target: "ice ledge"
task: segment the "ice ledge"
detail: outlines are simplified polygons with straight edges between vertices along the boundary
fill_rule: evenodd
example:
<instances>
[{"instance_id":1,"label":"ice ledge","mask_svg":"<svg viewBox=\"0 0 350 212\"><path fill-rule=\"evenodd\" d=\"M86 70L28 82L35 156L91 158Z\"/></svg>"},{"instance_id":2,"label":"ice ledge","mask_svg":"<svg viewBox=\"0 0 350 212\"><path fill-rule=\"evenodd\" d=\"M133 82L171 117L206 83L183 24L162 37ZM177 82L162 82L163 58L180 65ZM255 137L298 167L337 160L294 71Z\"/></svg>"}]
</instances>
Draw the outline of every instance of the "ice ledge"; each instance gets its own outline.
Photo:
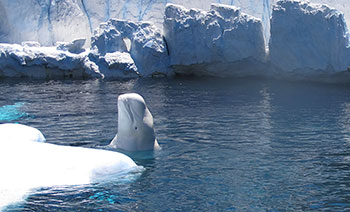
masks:
<instances>
[{"instance_id":1,"label":"ice ledge","mask_svg":"<svg viewBox=\"0 0 350 212\"><path fill-rule=\"evenodd\" d=\"M237 7L218 4L212 4L209 11L197 9L187 9L183 6L168 4L165 9L164 24L164 34L151 23L116 20L112 19L105 23L101 24L92 37L92 49L83 49L83 40L74 40L70 43L60 43L55 47L41 47L39 43L33 42L25 42L21 45L0 44L0 77L24 77L47 78L63 77L84 78L123 78L146 77L157 75L171 76L175 73L180 74L189 74L222 77L249 76L263 76L281 78L317 79L322 78L348 78L350 62L349 38L343 14L336 10L325 5L313 4L304 1L288 0L281 0L274 4L271 21L271 38L269 42L269 52L265 51L265 45L261 20L241 12Z\"/></svg>"},{"instance_id":2,"label":"ice ledge","mask_svg":"<svg viewBox=\"0 0 350 212\"><path fill-rule=\"evenodd\" d=\"M94 53L93 51L87 50L79 54L72 53L67 50L61 50L56 47L40 47L28 45L8 44L0 44L0 77L26 77L47 79L60 78L133 78L138 76L137 68L129 54L117 52L98 59L94 61L90 59Z\"/></svg>"}]
</instances>

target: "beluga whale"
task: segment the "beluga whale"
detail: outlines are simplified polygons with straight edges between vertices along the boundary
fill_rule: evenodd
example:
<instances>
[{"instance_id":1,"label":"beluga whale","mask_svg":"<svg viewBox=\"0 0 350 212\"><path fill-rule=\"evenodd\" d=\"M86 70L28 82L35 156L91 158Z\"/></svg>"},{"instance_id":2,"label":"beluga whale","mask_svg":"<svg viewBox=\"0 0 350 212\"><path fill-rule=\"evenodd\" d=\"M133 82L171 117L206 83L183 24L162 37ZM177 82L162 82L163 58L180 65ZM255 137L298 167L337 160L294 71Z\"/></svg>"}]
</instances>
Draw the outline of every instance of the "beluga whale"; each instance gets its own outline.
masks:
<instances>
[{"instance_id":1,"label":"beluga whale","mask_svg":"<svg viewBox=\"0 0 350 212\"><path fill-rule=\"evenodd\" d=\"M0 209L6 202L6 198L11 200L9 193L13 194L17 194L16 189L22 194L34 188L67 185L87 184L111 177L115 179L116 176L140 173L144 168L138 165L127 155L116 150L130 151L132 152L156 150L160 148L155 136L155 131L153 125L153 118L144 100L139 94L133 93L128 93L119 96L118 101L118 131L116 136L106 148L90 148L59 145L47 143L43 134L36 128L20 124L0 124L0 162Z\"/></svg>"},{"instance_id":2,"label":"beluga whale","mask_svg":"<svg viewBox=\"0 0 350 212\"><path fill-rule=\"evenodd\" d=\"M113 148L119 149L123 151L135 152L136 151L145 151L156 150L160 149L160 147L155 136L154 124L153 117L151 113L146 105L145 101L142 96L136 93L129 93L118 96L118 130L117 134L112 141L109 146Z\"/></svg>"}]
</instances>

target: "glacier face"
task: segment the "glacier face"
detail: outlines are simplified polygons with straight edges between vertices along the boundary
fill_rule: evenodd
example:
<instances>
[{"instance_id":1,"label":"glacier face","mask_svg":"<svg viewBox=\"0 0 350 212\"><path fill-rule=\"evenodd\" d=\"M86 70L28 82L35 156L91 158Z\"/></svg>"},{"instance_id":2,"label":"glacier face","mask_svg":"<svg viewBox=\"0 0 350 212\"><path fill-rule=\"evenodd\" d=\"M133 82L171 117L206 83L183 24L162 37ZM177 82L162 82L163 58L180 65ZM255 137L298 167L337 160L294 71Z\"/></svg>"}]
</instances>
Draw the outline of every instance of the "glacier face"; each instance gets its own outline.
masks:
<instances>
[{"instance_id":1,"label":"glacier face","mask_svg":"<svg viewBox=\"0 0 350 212\"><path fill-rule=\"evenodd\" d=\"M347 46L349 41L346 24L342 13L325 5L317 4L312 4L304 2L283 0L276 3L273 8L271 23L271 36L269 46L269 54L271 63L285 72L290 72L293 74L319 74L321 70L326 73L331 73L337 71L345 71L349 64L349 60L350 52Z\"/></svg>"},{"instance_id":2,"label":"glacier face","mask_svg":"<svg viewBox=\"0 0 350 212\"><path fill-rule=\"evenodd\" d=\"M43 45L48 46L55 44L58 41L64 41L69 42L74 39L82 37L87 38L86 47L90 44L89 38L93 35L93 31L97 28L101 22L106 22L111 18L135 21L151 21L158 27L162 29L163 18L166 4L170 3L182 5L187 8L195 8L209 10L211 3L217 3L237 6L241 8L242 12L249 14L261 19L263 25L265 41L267 43L269 36L269 23L272 10L272 6L278 0L196 0L192 1L174 0L59 0L0 0L0 42L11 43L19 43L30 40L39 42ZM347 0L311 0L311 2L328 4L345 13L345 18L349 24L350 18L350 5Z\"/></svg>"},{"instance_id":3,"label":"glacier face","mask_svg":"<svg viewBox=\"0 0 350 212\"><path fill-rule=\"evenodd\" d=\"M171 66L177 73L194 74L229 76L247 74L252 70L251 64L264 63L266 58L262 24L260 20L251 16L241 12L238 7L219 4L212 4L211 8L208 12L198 9L186 9L185 7L172 4L168 4L165 10L164 25L164 35L168 46Z\"/></svg>"},{"instance_id":4,"label":"glacier face","mask_svg":"<svg viewBox=\"0 0 350 212\"><path fill-rule=\"evenodd\" d=\"M218 3L236 6L242 8L242 11L260 18L264 20L265 31L268 35L269 27L269 16L273 0L197 0L193 1L171 0L62 0L58 1L54 0L0 0L0 42L13 43L19 43L30 40L39 42L43 45L48 46L55 44L58 41L64 41L68 42L74 39L82 37L88 39L93 35L93 31L97 28L101 22L107 22L110 18L137 21L152 21L157 27L162 28L164 10L167 3L179 4L189 8L196 8L209 10L211 3ZM87 39L87 46L90 42Z\"/></svg>"},{"instance_id":5,"label":"glacier face","mask_svg":"<svg viewBox=\"0 0 350 212\"><path fill-rule=\"evenodd\" d=\"M130 55L131 54L119 52L108 53L103 56L96 54L96 52L87 50L78 54L72 53L67 50L62 50L60 45L53 47L42 47L38 44L32 43L23 43L23 45L15 44L0 44L0 77L25 77L49 79L56 78L134 78L139 76L136 65Z\"/></svg>"},{"instance_id":6,"label":"glacier face","mask_svg":"<svg viewBox=\"0 0 350 212\"><path fill-rule=\"evenodd\" d=\"M91 45L93 50L97 51L99 55L103 56L107 53L112 53L117 51L129 53L133 59L140 75L141 76L150 76L155 73L164 73L168 76L170 71L168 68L169 62L168 51L161 30L151 23L149 22L136 22L111 19L106 23L102 23L99 28L95 31Z\"/></svg>"},{"instance_id":7,"label":"glacier face","mask_svg":"<svg viewBox=\"0 0 350 212\"><path fill-rule=\"evenodd\" d=\"M90 34L89 27L83 12L81 10L77 1L75 0L62 0L58 1L48 0L30 0L22 1L20 0L10 1L0 0L0 10L5 12L0 14L2 20L0 23L0 38L1 38L0 42L13 43L20 43L23 41L37 41L44 45L49 46L53 45L56 41L70 41L79 37L90 38L86 36Z\"/></svg>"},{"instance_id":8,"label":"glacier face","mask_svg":"<svg viewBox=\"0 0 350 212\"><path fill-rule=\"evenodd\" d=\"M171 76L172 72L169 66L169 60L167 48L162 34L160 30L152 24L148 22L134 22L111 19L106 23L102 23L92 38L92 49L86 49L82 48L86 39L77 39L70 42L57 42L56 46L42 47L39 43L34 41L28 42L22 42L22 44L0 44L0 77L16 77L53 78L128 78L147 77L156 75Z\"/></svg>"},{"instance_id":9,"label":"glacier face","mask_svg":"<svg viewBox=\"0 0 350 212\"><path fill-rule=\"evenodd\" d=\"M27 26L22 26L23 31L16 33L18 25L11 25L15 16L8 8L23 7L23 15L29 14L29 10L15 0L11 2L0 0L0 18L0 38L18 42L23 34L29 41L14 45L0 44L0 76L26 76L42 78L65 77L129 78L179 74L187 74L221 76L246 76L267 75L271 76L286 75L312 76L319 75L327 76L348 70L350 63L348 59L350 55L348 30L342 13L325 5L315 4L304 1L290 0L280 0L270 9L271 0L262 0L262 19L256 18L241 11L238 7L220 4L211 4L210 10L190 9L174 4L168 4L164 7L165 2L158 3L129 1L115 6L112 1L72 0L55 1L47 0L27 1L40 6L33 7L32 11L41 10L40 16L32 12ZM144 19L156 12L160 8L164 8L163 30L150 22L113 19L112 16L119 15L139 20ZM270 42L266 42L266 29L271 26ZM92 34L91 39L86 39L82 36L75 39L70 39L82 34ZM221 1L230 4L239 4L239 1ZM197 2L200 7L208 6L203 2ZM34 24L39 20L36 28L29 28ZM68 40L73 42L59 41L61 38ZM88 48L82 48L86 40ZM96 30L92 28L101 21ZM271 24L266 22L271 15ZM154 6L145 8L145 4ZM250 5L252 10L258 8ZM128 10L135 7L138 10ZM153 20L159 20L154 15Z\"/></svg>"}]
</instances>

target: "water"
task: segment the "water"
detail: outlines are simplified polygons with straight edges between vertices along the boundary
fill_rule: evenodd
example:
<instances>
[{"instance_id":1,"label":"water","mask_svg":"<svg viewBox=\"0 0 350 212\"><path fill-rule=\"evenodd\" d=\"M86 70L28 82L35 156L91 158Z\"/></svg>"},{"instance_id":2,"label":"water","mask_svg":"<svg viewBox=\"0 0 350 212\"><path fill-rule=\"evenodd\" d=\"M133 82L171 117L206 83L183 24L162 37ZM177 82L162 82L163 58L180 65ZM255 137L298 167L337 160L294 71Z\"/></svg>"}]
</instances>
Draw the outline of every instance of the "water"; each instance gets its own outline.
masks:
<instances>
[{"instance_id":1,"label":"water","mask_svg":"<svg viewBox=\"0 0 350 212\"><path fill-rule=\"evenodd\" d=\"M27 114L26 113L21 111L21 107L25 104L22 102L18 102L12 105L5 105L1 107L0 108L0 121L11 121L22 118L27 116Z\"/></svg>"},{"instance_id":2,"label":"water","mask_svg":"<svg viewBox=\"0 0 350 212\"><path fill-rule=\"evenodd\" d=\"M6 211L261 211L349 211L350 205L350 85L276 81L252 79L219 80L215 79L140 79L121 82L93 80L89 81L0 81L0 106L21 104L20 111L28 115L19 117L11 121L30 125L38 128L44 133L48 142L65 145L90 147L108 144L117 131L117 98L119 94L127 92L137 92L143 95L154 117L157 137L162 149L154 154L154 158L134 159L146 169L139 178L131 181L117 181L75 186L42 188L34 191L23 201L9 206Z\"/></svg>"}]
</instances>

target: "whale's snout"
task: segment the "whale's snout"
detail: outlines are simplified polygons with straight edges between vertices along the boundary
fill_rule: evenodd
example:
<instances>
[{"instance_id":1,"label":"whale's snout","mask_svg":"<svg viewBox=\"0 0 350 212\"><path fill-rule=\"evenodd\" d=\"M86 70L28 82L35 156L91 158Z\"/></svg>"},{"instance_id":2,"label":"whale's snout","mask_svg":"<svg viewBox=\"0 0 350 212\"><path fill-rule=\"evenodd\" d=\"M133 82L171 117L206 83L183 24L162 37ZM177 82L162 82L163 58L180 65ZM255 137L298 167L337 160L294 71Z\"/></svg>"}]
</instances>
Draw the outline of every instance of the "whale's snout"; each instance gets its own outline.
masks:
<instances>
[{"instance_id":1,"label":"whale's snout","mask_svg":"<svg viewBox=\"0 0 350 212\"><path fill-rule=\"evenodd\" d=\"M118 110L119 116L120 116L124 119L123 115L124 117L125 115L125 119L131 123L134 123L142 120L144 116L146 108L145 101L139 94L133 93L130 94L124 94L119 96L118 99Z\"/></svg>"}]
</instances>

